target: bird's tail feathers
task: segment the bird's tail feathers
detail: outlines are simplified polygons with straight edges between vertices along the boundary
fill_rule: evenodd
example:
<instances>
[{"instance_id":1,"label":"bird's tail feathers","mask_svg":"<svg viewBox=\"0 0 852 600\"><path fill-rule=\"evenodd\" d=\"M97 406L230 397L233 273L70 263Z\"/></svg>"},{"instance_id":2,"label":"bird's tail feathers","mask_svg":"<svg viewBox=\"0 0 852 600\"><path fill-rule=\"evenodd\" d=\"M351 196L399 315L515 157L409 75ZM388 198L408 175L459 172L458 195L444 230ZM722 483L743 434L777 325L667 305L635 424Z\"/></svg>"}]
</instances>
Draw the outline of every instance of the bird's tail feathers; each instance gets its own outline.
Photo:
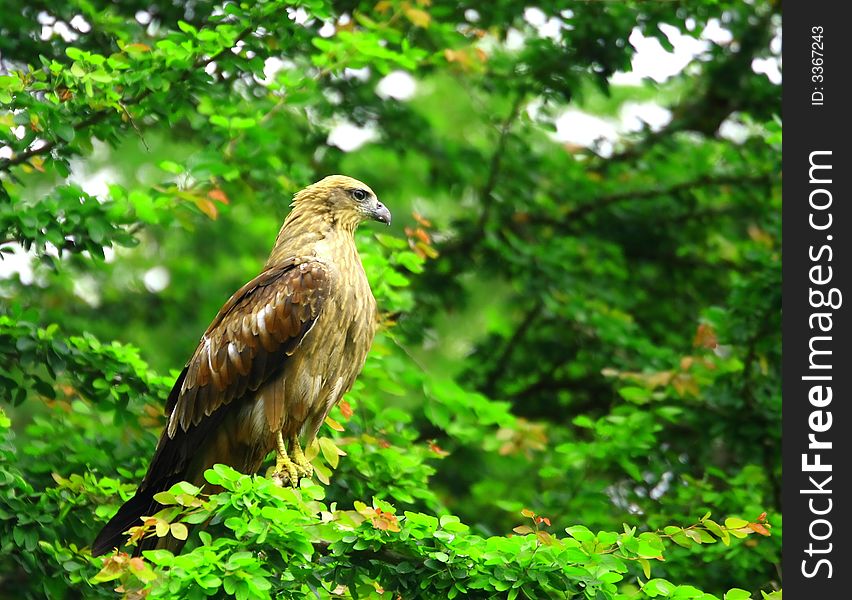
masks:
<instances>
[{"instance_id":1,"label":"bird's tail feathers","mask_svg":"<svg viewBox=\"0 0 852 600\"><path fill-rule=\"evenodd\" d=\"M118 511L102 529L92 544L92 556L99 556L109 552L113 549L122 546L126 541L125 532L134 526L141 525L140 517L156 514L163 506L154 500L154 495L169 488L183 478L180 477L171 477L147 488L138 490L134 496L121 506ZM156 547L157 538L140 540L133 554L137 556L144 550Z\"/></svg>"},{"instance_id":2,"label":"bird's tail feathers","mask_svg":"<svg viewBox=\"0 0 852 600\"><path fill-rule=\"evenodd\" d=\"M179 429L174 437L169 437L167 433L163 433L145 479L133 497L125 503L99 533L92 546L92 556L100 556L127 542L124 533L131 527L141 524L140 517L153 515L163 508L154 498L156 494L169 489L176 483L186 480L198 486L205 485L203 473L215 463L224 463L244 472L252 472L257 469L266 452L232 443L233 433L229 427L219 427L235 409L235 404L222 408L186 431ZM145 550L157 548L168 549L177 554L182 548L185 542L168 535L162 538L152 536L140 540L133 553L137 557Z\"/></svg>"}]
</instances>

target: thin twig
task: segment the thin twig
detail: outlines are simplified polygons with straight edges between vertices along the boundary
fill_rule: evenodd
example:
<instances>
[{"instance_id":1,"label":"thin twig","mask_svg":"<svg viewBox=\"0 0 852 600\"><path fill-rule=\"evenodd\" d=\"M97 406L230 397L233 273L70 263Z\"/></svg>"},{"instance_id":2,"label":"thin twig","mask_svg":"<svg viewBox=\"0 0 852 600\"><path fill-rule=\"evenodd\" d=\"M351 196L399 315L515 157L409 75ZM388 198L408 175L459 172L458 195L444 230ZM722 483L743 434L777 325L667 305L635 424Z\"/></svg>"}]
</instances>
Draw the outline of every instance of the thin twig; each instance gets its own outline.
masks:
<instances>
[{"instance_id":1,"label":"thin twig","mask_svg":"<svg viewBox=\"0 0 852 600\"><path fill-rule=\"evenodd\" d=\"M526 314L510 338L505 344L501 353L497 359L493 368L491 369L483 386L483 393L487 396L491 397L495 390L501 374L505 372L508 362L529 328L537 319L544 307L543 301L540 298Z\"/></svg>"},{"instance_id":2,"label":"thin twig","mask_svg":"<svg viewBox=\"0 0 852 600\"><path fill-rule=\"evenodd\" d=\"M582 219L595 212L618 203L629 201L655 198L663 196L674 195L687 190L728 185L754 185L771 183L772 177L768 172L756 175L749 175L703 176L693 180L682 182L666 187L657 187L639 190L631 190L600 197L592 202L582 204L565 212L558 218L531 215L529 220L541 224L563 224L568 220Z\"/></svg>"},{"instance_id":3,"label":"thin twig","mask_svg":"<svg viewBox=\"0 0 852 600\"><path fill-rule=\"evenodd\" d=\"M524 92L519 92L516 97L507 116L502 123L497 144L490 160L488 178L480 194L480 200L482 204L482 211L478 223L478 230L482 232L487 222L494 199L493 195L501 169L502 160L505 154L508 138L514 123L517 119L526 96Z\"/></svg>"}]
</instances>

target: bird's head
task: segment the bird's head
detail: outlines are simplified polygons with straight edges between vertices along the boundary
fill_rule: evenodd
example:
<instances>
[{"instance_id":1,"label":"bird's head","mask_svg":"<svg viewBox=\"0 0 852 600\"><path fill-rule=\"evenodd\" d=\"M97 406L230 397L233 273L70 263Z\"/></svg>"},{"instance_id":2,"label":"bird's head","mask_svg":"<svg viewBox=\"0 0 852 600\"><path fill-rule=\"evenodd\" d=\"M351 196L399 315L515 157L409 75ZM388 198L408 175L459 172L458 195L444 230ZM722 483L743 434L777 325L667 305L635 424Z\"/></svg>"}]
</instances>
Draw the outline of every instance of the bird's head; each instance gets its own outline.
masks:
<instances>
[{"instance_id":1,"label":"bird's head","mask_svg":"<svg viewBox=\"0 0 852 600\"><path fill-rule=\"evenodd\" d=\"M378 199L376 195L369 186L353 178L341 175L331 175L307 187L296 194L293 204L294 208L304 207L328 214L336 222L344 227L353 229L363 221L374 220L390 225L391 213Z\"/></svg>"}]
</instances>

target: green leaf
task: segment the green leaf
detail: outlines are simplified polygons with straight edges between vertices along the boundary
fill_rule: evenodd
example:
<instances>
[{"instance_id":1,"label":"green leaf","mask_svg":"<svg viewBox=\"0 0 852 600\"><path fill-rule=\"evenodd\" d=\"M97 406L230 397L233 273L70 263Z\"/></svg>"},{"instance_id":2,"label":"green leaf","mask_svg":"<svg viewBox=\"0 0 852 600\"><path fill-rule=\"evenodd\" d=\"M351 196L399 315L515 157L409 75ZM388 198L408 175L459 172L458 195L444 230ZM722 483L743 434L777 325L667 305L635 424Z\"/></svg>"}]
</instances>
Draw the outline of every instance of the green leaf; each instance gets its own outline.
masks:
<instances>
[{"instance_id":1,"label":"green leaf","mask_svg":"<svg viewBox=\"0 0 852 600\"><path fill-rule=\"evenodd\" d=\"M341 454L345 454L338 448L332 439L325 437L323 437L318 439L320 449L324 458L331 468L336 469L339 463L339 458Z\"/></svg>"},{"instance_id":2,"label":"green leaf","mask_svg":"<svg viewBox=\"0 0 852 600\"><path fill-rule=\"evenodd\" d=\"M619 388L618 393L626 400L638 404L645 404L651 399L651 391L643 388L632 386L627 386L625 387Z\"/></svg>"},{"instance_id":3,"label":"green leaf","mask_svg":"<svg viewBox=\"0 0 852 600\"><path fill-rule=\"evenodd\" d=\"M664 579L657 578L649 580L641 589L650 597L653 598L661 596L664 597L670 597L673 593L676 586Z\"/></svg>"},{"instance_id":4,"label":"green leaf","mask_svg":"<svg viewBox=\"0 0 852 600\"><path fill-rule=\"evenodd\" d=\"M167 172L175 174L180 174L184 172L184 167L176 162L168 160L159 161L158 165L161 169Z\"/></svg>"},{"instance_id":5,"label":"green leaf","mask_svg":"<svg viewBox=\"0 0 852 600\"><path fill-rule=\"evenodd\" d=\"M177 23L179 29L184 32L189 33L193 35L197 35L198 31L195 27L179 19Z\"/></svg>"},{"instance_id":6,"label":"green leaf","mask_svg":"<svg viewBox=\"0 0 852 600\"><path fill-rule=\"evenodd\" d=\"M87 53L73 46L65 47L65 53L72 61L76 61L83 60L87 54Z\"/></svg>"},{"instance_id":7,"label":"green leaf","mask_svg":"<svg viewBox=\"0 0 852 600\"><path fill-rule=\"evenodd\" d=\"M587 527L580 525L577 525L566 528L565 531L574 538L581 542L590 542L595 540L595 536Z\"/></svg>"},{"instance_id":8,"label":"green leaf","mask_svg":"<svg viewBox=\"0 0 852 600\"><path fill-rule=\"evenodd\" d=\"M182 523L172 523L170 526L170 531L172 536L179 540L186 540L188 536L188 530L186 526Z\"/></svg>"},{"instance_id":9,"label":"green leaf","mask_svg":"<svg viewBox=\"0 0 852 600\"><path fill-rule=\"evenodd\" d=\"M725 520L725 527L729 529L739 529L747 526L749 521L739 518L734 517L730 517Z\"/></svg>"}]
</instances>

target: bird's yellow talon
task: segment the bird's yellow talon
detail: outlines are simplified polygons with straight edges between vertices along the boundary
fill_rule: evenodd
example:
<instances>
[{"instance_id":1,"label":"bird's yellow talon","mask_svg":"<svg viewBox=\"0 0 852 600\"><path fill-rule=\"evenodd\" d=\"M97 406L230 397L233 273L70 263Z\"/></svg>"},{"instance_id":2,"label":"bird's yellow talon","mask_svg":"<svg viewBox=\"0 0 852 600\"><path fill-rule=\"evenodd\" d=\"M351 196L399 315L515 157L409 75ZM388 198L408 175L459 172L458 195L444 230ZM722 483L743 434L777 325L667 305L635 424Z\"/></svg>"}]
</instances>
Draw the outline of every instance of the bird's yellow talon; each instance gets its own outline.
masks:
<instances>
[{"instance_id":1,"label":"bird's yellow talon","mask_svg":"<svg viewBox=\"0 0 852 600\"><path fill-rule=\"evenodd\" d=\"M271 477L272 481L277 485L282 487L286 485L293 487L297 487L299 482L299 468L288 455L281 433L278 432L276 442L276 452L277 454L275 467Z\"/></svg>"},{"instance_id":2,"label":"bird's yellow talon","mask_svg":"<svg viewBox=\"0 0 852 600\"><path fill-rule=\"evenodd\" d=\"M295 465L300 476L310 478L313 473L313 468L311 464L307 459L304 454L298 439L295 435L290 441L290 459Z\"/></svg>"}]
</instances>

